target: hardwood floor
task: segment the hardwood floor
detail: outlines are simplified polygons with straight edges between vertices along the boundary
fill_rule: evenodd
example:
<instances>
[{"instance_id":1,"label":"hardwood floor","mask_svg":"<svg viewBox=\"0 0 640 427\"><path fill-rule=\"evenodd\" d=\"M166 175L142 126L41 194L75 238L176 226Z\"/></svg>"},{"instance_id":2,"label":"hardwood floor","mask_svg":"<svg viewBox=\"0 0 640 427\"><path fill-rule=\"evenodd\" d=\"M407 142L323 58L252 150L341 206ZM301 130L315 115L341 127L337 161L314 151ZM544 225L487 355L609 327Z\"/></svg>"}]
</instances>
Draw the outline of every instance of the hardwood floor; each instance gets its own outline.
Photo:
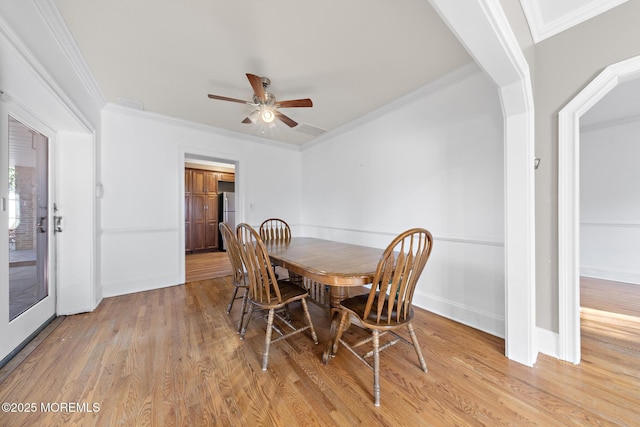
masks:
<instances>
[{"instance_id":1,"label":"hardwood floor","mask_svg":"<svg viewBox=\"0 0 640 427\"><path fill-rule=\"evenodd\" d=\"M414 324L430 372L420 371L415 353L399 344L381 354L381 408L372 406L372 372L348 352L340 351L327 367L320 359L328 332L328 318L323 308L309 304L321 344L316 347L305 333L272 345L268 372L260 371L264 336L264 320L252 323L243 342L235 332L239 303L230 316L224 312L232 288L229 276L103 300L95 312L69 316L0 384L0 402L34 403L35 413L0 412L0 425L177 425L280 426L309 425L465 426L528 425L639 425L640 379L640 319L628 315L620 319L583 314L583 361L578 367L540 354L533 369L504 358L504 341L417 308ZM302 318L299 304L290 310L295 322ZM357 332L353 327L348 332L352 338Z\"/></svg>"},{"instance_id":2,"label":"hardwood floor","mask_svg":"<svg viewBox=\"0 0 640 427\"><path fill-rule=\"evenodd\" d=\"M640 285L584 277L580 278L580 307L631 316L640 317Z\"/></svg>"},{"instance_id":3,"label":"hardwood floor","mask_svg":"<svg viewBox=\"0 0 640 427\"><path fill-rule=\"evenodd\" d=\"M186 283L220 277L233 274L228 256L226 252L206 252L204 253L189 254L185 256Z\"/></svg>"}]
</instances>

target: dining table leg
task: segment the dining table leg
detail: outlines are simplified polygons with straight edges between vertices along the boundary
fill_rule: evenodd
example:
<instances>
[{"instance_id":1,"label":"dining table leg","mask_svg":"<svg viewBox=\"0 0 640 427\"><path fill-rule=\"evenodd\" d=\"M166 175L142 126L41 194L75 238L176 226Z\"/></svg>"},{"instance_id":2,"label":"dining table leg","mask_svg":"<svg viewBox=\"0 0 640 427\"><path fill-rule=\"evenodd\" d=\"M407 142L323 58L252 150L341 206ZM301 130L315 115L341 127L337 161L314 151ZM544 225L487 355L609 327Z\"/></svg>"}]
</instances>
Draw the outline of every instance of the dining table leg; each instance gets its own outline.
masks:
<instances>
[{"instance_id":1,"label":"dining table leg","mask_svg":"<svg viewBox=\"0 0 640 427\"><path fill-rule=\"evenodd\" d=\"M302 288L305 288L304 283L304 277L298 274L291 271L288 271L289 281L294 284Z\"/></svg>"},{"instance_id":2,"label":"dining table leg","mask_svg":"<svg viewBox=\"0 0 640 427\"><path fill-rule=\"evenodd\" d=\"M348 292L346 287L338 286L330 286L330 316L331 322L330 326L329 337L323 355L323 363L327 365L333 356L334 356L333 349L340 321L340 302L348 297Z\"/></svg>"}]
</instances>

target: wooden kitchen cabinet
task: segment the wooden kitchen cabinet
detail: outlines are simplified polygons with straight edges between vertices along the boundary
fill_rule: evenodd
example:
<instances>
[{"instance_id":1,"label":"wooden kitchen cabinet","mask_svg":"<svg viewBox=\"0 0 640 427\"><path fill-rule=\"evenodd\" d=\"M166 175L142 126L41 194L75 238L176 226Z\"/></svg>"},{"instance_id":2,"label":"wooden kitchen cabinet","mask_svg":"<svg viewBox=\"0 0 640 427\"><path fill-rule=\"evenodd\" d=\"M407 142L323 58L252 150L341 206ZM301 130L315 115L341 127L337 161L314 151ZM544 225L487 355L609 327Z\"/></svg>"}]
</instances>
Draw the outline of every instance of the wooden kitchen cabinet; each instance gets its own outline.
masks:
<instances>
[{"instance_id":1,"label":"wooden kitchen cabinet","mask_svg":"<svg viewBox=\"0 0 640 427\"><path fill-rule=\"evenodd\" d=\"M235 180L235 175L234 173L220 172L218 177L218 181L229 182L234 182Z\"/></svg>"},{"instance_id":2,"label":"wooden kitchen cabinet","mask_svg":"<svg viewBox=\"0 0 640 427\"><path fill-rule=\"evenodd\" d=\"M218 249L218 201L217 186L218 176L216 172L194 169L185 169L185 251L188 252Z\"/></svg>"},{"instance_id":3,"label":"wooden kitchen cabinet","mask_svg":"<svg viewBox=\"0 0 640 427\"><path fill-rule=\"evenodd\" d=\"M192 196L192 169L185 169L185 198L184 202L185 216L185 251L189 252L193 251L193 248L191 236L191 218Z\"/></svg>"},{"instance_id":4,"label":"wooden kitchen cabinet","mask_svg":"<svg viewBox=\"0 0 640 427\"><path fill-rule=\"evenodd\" d=\"M192 196L191 219L190 223L191 233L191 251L214 249L218 248L218 202L218 198L217 194L213 194L201 195L195 194Z\"/></svg>"},{"instance_id":5,"label":"wooden kitchen cabinet","mask_svg":"<svg viewBox=\"0 0 640 427\"><path fill-rule=\"evenodd\" d=\"M215 172L202 170L192 169L191 171L192 179L191 186L193 194L202 194L217 193L217 188L218 174Z\"/></svg>"}]
</instances>

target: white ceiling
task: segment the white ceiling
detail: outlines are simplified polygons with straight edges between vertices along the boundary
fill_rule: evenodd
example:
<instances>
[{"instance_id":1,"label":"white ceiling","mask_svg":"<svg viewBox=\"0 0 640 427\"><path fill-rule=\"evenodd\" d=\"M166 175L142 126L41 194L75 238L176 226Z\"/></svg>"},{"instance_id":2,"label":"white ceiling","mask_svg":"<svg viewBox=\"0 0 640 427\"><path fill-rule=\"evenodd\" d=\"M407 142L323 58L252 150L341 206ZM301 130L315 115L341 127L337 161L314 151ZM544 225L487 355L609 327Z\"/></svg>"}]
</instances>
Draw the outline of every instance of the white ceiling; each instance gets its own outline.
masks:
<instances>
[{"instance_id":1,"label":"white ceiling","mask_svg":"<svg viewBox=\"0 0 640 427\"><path fill-rule=\"evenodd\" d=\"M349 123L471 62L471 58L426 0L405 0L398 2L383 0L328 0L321 2L250 0L52 0L60 12L102 93L108 102L129 106L141 105L144 110L214 127L299 145L316 138L303 130L331 131ZM209 99L209 93L250 101L253 93L246 72L268 77L271 81L270 91L280 100L312 98L313 108L292 108L281 110L301 125L291 129L279 121L274 127L240 123L254 108L248 105ZM626 0L573 0L561 2L545 0L520 0L535 39L541 40L541 31L558 20L575 25L591 13L601 13L607 4L612 7Z\"/></svg>"},{"instance_id":2,"label":"white ceiling","mask_svg":"<svg viewBox=\"0 0 640 427\"><path fill-rule=\"evenodd\" d=\"M425 0L405 0L401 3L382 0L330 0L319 2L248 0L131 0L109 1L87 0L54 0L107 101L117 103L119 98L142 103L145 110L230 130L302 145L314 137L281 124L270 128L240 123L254 107L246 105L208 99L208 93L251 101L253 92L245 74L250 73L271 78L270 90L278 100L312 98L313 108L294 108L281 111L301 124L330 131L421 87L473 60Z\"/></svg>"}]
</instances>

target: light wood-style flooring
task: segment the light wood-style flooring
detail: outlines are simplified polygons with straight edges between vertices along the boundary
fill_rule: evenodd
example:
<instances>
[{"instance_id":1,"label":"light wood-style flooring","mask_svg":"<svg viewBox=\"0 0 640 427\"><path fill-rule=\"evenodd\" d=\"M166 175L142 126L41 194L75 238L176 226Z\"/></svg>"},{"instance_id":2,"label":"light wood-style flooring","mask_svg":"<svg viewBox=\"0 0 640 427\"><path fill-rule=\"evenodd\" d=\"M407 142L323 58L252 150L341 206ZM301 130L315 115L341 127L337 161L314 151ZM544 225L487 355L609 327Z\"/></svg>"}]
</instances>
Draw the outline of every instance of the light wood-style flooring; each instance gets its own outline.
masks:
<instances>
[{"instance_id":1,"label":"light wood-style flooring","mask_svg":"<svg viewBox=\"0 0 640 427\"><path fill-rule=\"evenodd\" d=\"M232 274L231 265L228 256L226 252L205 252L201 253L189 254L185 256L186 283L219 277Z\"/></svg>"},{"instance_id":2,"label":"light wood-style flooring","mask_svg":"<svg viewBox=\"0 0 640 427\"><path fill-rule=\"evenodd\" d=\"M581 277L580 288L581 293L580 298L580 306L584 309L596 310L630 316L640 317L640 285L626 283L585 277Z\"/></svg>"},{"instance_id":3,"label":"light wood-style flooring","mask_svg":"<svg viewBox=\"0 0 640 427\"><path fill-rule=\"evenodd\" d=\"M375 409L372 399L372 372L346 351L340 351L327 367L320 359L328 332L328 318L323 308L309 304L321 344L316 347L305 333L272 345L268 372L260 371L264 336L264 320L252 323L243 342L235 332L239 303L229 316L224 312L232 288L229 277L192 282L184 285L105 299L94 312L66 317L0 385L0 402L36 403L36 413L0 413L0 426L41 425L272 426L340 426L363 425L404 426L491 426L640 425L640 318L628 315L608 317L602 311L582 316L582 363L577 366L542 355L532 369L508 360L504 355L504 341L417 308L414 324L430 372L423 374L411 349L398 344L381 355L382 406ZM93 412L41 412L42 404L59 404L67 402ZM300 305L292 306L293 321L301 321ZM352 338L357 332L349 329Z\"/></svg>"}]
</instances>

